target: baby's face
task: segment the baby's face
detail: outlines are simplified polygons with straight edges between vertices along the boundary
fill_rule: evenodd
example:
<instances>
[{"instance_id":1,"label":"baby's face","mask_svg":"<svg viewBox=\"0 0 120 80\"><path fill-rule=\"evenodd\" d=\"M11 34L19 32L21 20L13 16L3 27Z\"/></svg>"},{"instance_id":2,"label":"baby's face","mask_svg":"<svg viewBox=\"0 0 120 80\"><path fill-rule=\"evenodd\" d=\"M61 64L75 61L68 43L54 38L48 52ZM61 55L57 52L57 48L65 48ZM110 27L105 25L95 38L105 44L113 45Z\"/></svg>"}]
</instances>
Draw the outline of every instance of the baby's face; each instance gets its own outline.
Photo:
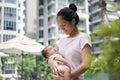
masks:
<instances>
[{"instance_id":1,"label":"baby's face","mask_svg":"<svg viewBox=\"0 0 120 80\"><path fill-rule=\"evenodd\" d=\"M46 48L47 54L47 56L49 56L56 52L56 50L52 47L48 47Z\"/></svg>"}]
</instances>

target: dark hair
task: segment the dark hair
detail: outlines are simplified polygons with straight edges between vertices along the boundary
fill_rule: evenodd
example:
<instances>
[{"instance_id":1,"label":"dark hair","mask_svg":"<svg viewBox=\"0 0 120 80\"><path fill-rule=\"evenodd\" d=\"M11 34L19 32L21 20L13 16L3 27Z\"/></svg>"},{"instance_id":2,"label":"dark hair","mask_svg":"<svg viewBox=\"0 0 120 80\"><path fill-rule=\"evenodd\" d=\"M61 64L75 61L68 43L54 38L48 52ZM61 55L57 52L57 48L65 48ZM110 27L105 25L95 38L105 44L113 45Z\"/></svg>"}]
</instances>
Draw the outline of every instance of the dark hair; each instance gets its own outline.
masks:
<instances>
[{"instance_id":1,"label":"dark hair","mask_svg":"<svg viewBox=\"0 0 120 80\"><path fill-rule=\"evenodd\" d=\"M57 16L62 16L64 20L71 22L73 18L74 20L75 18L76 23L74 24L78 24L79 20L79 17L77 13L76 14L77 9L76 5L74 3L70 3L72 4L69 4L69 7L65 7L60 10L57 14Z\"/></svg>"},{"instance_id":2,"label":"dark hair","mask_svg":"<svg viewBox=\"0 0 120 80\"><path fill-rule=\"evenodd\" d=\"M41 52L43 57L48 58L46 55L47 53L46 47L47 48L46 46Z\"/></svg>"}]
</instances>

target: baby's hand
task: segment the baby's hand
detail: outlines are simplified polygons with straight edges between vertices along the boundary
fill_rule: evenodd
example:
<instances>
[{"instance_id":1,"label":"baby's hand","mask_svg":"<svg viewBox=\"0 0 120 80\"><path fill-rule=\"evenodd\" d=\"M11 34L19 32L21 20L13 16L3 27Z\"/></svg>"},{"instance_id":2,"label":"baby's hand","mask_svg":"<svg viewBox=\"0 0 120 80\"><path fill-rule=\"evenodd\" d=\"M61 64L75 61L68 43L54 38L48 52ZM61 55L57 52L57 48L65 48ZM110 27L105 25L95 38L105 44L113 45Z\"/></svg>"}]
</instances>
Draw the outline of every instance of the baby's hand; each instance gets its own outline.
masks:
<instances>
[{"instance_id":1,"label":"baby's hand","mask_svg":"<svg viewBox=\"0 0 120 80\"><path fill-rule=\"evenodd\" d=\"M59 50L60 49L56 46L55 45L54 49L57 53Z\"/></svg>"}]
</instances>

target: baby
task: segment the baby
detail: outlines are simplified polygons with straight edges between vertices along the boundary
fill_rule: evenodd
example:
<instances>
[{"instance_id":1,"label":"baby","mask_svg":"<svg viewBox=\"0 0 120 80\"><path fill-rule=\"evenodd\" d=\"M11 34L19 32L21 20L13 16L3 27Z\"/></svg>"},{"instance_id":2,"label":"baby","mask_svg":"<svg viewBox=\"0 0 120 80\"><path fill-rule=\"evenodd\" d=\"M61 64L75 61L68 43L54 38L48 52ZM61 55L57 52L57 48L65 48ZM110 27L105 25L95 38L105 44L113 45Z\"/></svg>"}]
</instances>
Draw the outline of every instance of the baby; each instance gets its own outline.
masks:
<instances>
[{"instance_id":1,"label":"baby","mask_svg":"<svg viewBox=\"0 0 120 80\"><path fill-rule=\"evenodd\" d=\"M48 46L42 51L42 55L48 60L48 59L53 59L55 61L55 64L57 64L57 67L59 69L60 73L58 73L59 76L63 77L63 80L71 80L71 70L67 62L66 61L61 55L57 53L57 51L55 49L49 46ZM64 64L62 64L61 63L59 64L59 62L65 63ZM58 60L58 59L60 59ZM60 60L60 61L59 61ZM53 74L54 74L54 73ZM62 74L61 74L62 73Z\"/></svg>"}]
</instances>

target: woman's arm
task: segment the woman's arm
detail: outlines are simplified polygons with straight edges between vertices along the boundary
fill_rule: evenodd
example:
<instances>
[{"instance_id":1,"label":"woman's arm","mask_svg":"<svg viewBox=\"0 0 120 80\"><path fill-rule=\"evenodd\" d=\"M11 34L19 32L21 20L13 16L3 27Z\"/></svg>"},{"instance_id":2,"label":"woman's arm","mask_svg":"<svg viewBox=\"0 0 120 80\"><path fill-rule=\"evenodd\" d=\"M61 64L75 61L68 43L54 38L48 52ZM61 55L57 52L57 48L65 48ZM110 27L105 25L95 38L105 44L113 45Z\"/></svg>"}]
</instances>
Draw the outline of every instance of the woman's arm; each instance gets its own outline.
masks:
<instances>
[{"instance_id":1,"label":"woman's arm","mask_svg":"<svg viewBox=\"0 0 120 80\"><path fill-rule=\"evenodd\" d=\"M51 70L53 79L56 80L64 80L63 77L59 76L59 75L61 72L59 68L57 67L60 65L56 65L59 63L57 61L53 59L49 59L48 61L48 65L49 65ZM62 74L63 74L63 73L62 72Z\"/></svg>"},{"instance_id":2,"label":"woman's arm","mask_svg":"<svg viewBox=\"0 0 120 80\"><path fill-rule=\"evenodd\" d=\"M75 69L71 71L71 75L73 79L74 78L77 77L85 72L89 67L91 60L91 48L89 44L86 44L82 50L81 53L81 64Z\"/></svg>"}]
</instances>

